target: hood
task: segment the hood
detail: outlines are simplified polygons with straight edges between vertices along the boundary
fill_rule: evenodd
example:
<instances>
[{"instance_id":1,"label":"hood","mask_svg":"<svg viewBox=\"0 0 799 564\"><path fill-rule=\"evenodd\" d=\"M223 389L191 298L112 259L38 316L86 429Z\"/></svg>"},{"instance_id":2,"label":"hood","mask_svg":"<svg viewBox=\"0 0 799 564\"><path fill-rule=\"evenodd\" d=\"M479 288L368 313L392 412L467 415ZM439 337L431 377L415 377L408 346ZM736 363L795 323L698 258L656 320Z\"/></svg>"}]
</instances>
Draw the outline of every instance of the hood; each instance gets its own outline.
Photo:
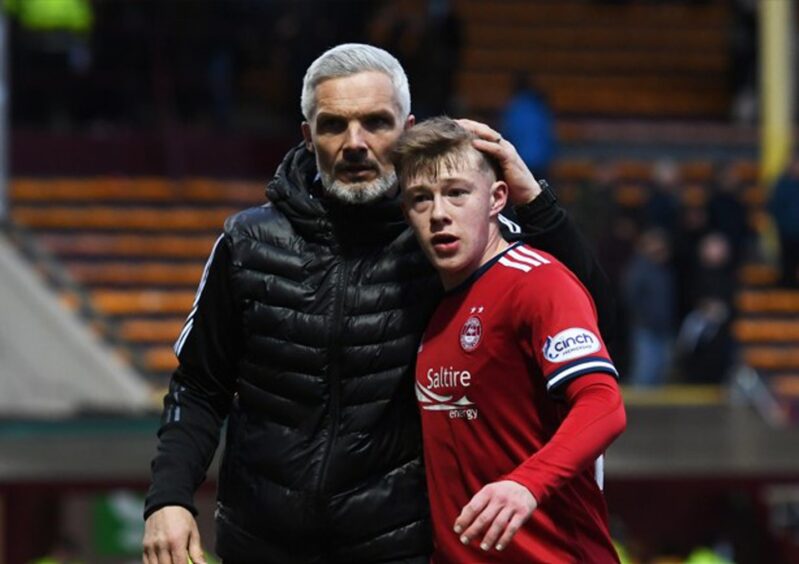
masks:
<instances>
[{"instance_id":1,"label":"hood","mask_svg":"<svg viewBox=\"0 0 799 564\"><path fill-rule=\"evenodd\" d=\"M363 246L384 245L408 228L401 211L398 197L384 199L368 204L347 204L330 197L313 195L322 191L313 190L317 171L314 155L301 143L289 151L266 188L266 194L269 201L287 217L294 227L305 239L332 246Z\"/></svg>"}]
</instances>

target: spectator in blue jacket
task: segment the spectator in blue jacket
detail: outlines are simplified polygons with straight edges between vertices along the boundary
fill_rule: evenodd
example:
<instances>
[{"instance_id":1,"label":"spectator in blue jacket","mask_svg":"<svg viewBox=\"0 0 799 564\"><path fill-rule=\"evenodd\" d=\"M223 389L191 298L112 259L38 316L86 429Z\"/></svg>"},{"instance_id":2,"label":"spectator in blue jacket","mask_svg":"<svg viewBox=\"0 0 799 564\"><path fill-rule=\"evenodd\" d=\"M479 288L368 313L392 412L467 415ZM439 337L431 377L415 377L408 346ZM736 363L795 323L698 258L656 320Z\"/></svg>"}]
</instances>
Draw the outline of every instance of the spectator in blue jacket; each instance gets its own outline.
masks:
<instances>
[{"instance_id":1,"label":"spectator in blue jacket","mask_svg":"<svg viewBox=\"0 0 799 564\"><path fill-rule=\"evenodd\" d=\"M502 113L500 129L503 136L514 145L527 166L533 173L536 178L546 178L557 148L553 114L544 95L534 84L526 74L520 74L516 79L514 94Z\"/></svg>"}]
</instances>

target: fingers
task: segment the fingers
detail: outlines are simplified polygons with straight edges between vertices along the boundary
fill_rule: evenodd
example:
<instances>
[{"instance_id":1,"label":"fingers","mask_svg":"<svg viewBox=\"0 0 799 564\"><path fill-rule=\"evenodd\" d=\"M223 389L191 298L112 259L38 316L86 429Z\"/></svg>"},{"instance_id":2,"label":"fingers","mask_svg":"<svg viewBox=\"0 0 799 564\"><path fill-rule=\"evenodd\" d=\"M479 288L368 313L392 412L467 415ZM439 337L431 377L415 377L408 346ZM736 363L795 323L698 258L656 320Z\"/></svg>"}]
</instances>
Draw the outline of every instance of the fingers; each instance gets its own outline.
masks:
<instances>
[{"instance_id":1,"label":"fingers","mask_svg":"<svg viewBox=\"0 0 799 564\"><path fill-rule=\"evenodd\" d=\"M511 156L506 148L513 146L503 139L502 135L492 128L485 124L471 120L465 119L458 119L457 122L463 127L479 137L472 142L475 148L492 156L500 162L506 161Z\"/></svg>"},{"instance_id":2,"label":"fingers","mask_svg":"<svg viewBox=\"0 0 799 564\"><path fill-rule=\"evenodd\" d=\"M481 139L497 143L502 140L501 134L487 125L483 123L467 119L457 119L456 122L469 131L476 135Z\"/></svg>"},{"instance_id":3,"label":"fingers","mask_svg":"<svg viewBox=\"0 0 799 564\"><path fill-rule=\"evenodd\" d=\"M454 529L457 534L460 534L470 526L475 518L486 506L490 498L485 488L476 493L462 510L459 516L454 523Z\"/></svg>"},{"instance_id":4,"label":"fingers","mask_svg":"<svg viewBox=\"0 0 799 564\"><path fill-rule=\"evenodd\" d=\"M496 545L496 550L500 551L507 547L526 519L522 514L514 513L512 516L500 538Z\"/></svg>"},{"instance_id":5,"label":"fingers","mask_svg":"<svg viewBox=\"0 0 799 564\"><path fill-rule=\"evenodd\" d=\"M494 547L497 540L506 529L506 527L514 515L514 510L510 507L506 506L500 510L494 519L483 538L480 547L482 550L487 551Z\"/></svg>"},{"instance_id":6,"label":"fingers","mask_svg":"<svg viewBox=\"0 0 799 564\"><path fill-rule=\"evenodd\" d=\"M185 547L173 547L171 553L172 561L171 559L172 564L188 564L188 553Z\"/></svg>"},{"instance_id":7,"label":"fingers","mask_svg":"<svg viewBox=\"0 0 799 564\"><path fill-rule=\"evenodd\" d=\"M157 550L157 561L156 559L157 564L173 564L173 563L169 549L167 545L160 545Z\"/></svg>"},{"instance_id":8,"label":"fingers","mask_svg":"<svg viewBox=\"0 0 799 564\"><path fill-rule=\"evenodd\" d=\"M185 508L178 506L166 506L152 513L145 522L145 532L143 540L143 564L187 564L189 553L195 562L204 562L199 533L193 515Z\"/></svg>"},{"instance_id":9,"label":"fingers","mask_svg":"<svg viewBox=\"0 0 799 564\"><path fill-rule=\"evenodd\" d=\"M206 563L201 545L199 532L195 524L189 540L189 556L194 564L204 564Z\"/></svg>"},{"instance_id":10,"label":"fingers","mask_svg":"<svg viewBox=\"0 0 799 564\"><path fill-rule=\"evenodd\" d=\"M188 564L187 556L190 556L192 561L196 564L205 564L204 554L197 539L195 547L189 547L188 554L185 547L175 546L171 546L167 543L160 544L154 548L150 549L145 549L142 560L143 564Z\"/></svg>"},{"instance_id":11,"label":"fingers","mask_svg":"<svg viewBox=\"0 0 799 564\"><path fill-rule=\"evenodd\" d=\"M485 531L480 544L481 550L488 551L493 547L500 551L506 548L523 524L537 507L537 501L530 491L516 482L506 480L487 485L478 492L463 509L455 524L456 533L461 534L460 541L466 545Z\"/></svg>"},{"instance_id":12,"label":"fingers","mask_svg":"<svg viewBox=\"0 0 799 564\"><path fill-rule=\"evenodd\" d=\"M158 553L159 549L157 545L145 537L144 548L143 552L142 559L143 564L159 564L159 555Z\"/></svg>"},{"instance_id":13,"label":"fingers","mask_svg":"<svg viewBox=\"0 0 799 564\"><path fill-rule=\"evenodd\" d=\"M503 140L497 141L489 141L481 139L475 139L473 142L474 147L479 151L483 152L495 158L497 161L502 162L506 160L509 156L505 146L504 145L509 142Z\"/></svg>"},{"instance_id":14,"label":"fingers","mask_svg":"<svg viewBox=\"0 0 799 564\"><path fill-rule=\"evenodd\" d=\"M182 543L176 539L170 539L165 535L157 535L144 540L143 564L187 564L186 555L186 545L185 541Z\"/></svg>"},{"instance_id":15,"label":"fingers","mask_svg":"<svg viewBox=\"0 0 799 564\"><path fill-rule=\"evenodd\" d=\"M502 509L502 505L493 500L477 515L471 523L464 531L460 538L462 544L469 544L473 539L478 538L483 531L493 523ZM489 545L485 547L481 546L485 550L491 547Z\"/></svg>"}]
</instances>

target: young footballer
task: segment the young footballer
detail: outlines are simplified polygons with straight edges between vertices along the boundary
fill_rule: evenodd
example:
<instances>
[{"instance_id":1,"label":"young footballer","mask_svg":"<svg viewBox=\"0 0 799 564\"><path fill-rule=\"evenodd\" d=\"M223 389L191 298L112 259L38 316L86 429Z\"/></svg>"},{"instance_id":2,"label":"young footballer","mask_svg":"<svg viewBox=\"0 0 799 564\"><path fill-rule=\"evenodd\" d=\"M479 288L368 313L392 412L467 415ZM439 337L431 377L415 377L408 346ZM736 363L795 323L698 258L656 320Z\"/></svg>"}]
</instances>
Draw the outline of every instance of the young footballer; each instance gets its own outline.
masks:
<instances>
[{"instance_id":1,"label":"young footballer","mask_svg":"<svg viewBox=\"0 0 799 564\"><path fill-rule=\"evenodd\" d=\"M493 562L619 562L611 542L599 468L602 453L625 428L625 412L616 382L618 376L597 328L595 307L588 293L573 274L551 256L521 243L510 244L501 237L497 217L507 200L508 189L488 155L475 149L475 136L450 118L433 118L404 132L393 155L401 186L404 211L426 255L438 272L447 293L429 321L417 354L416 393L421 414L428 489L431 506L435 549L432 559L434 563Z\"/></svg>"}]
</instances>

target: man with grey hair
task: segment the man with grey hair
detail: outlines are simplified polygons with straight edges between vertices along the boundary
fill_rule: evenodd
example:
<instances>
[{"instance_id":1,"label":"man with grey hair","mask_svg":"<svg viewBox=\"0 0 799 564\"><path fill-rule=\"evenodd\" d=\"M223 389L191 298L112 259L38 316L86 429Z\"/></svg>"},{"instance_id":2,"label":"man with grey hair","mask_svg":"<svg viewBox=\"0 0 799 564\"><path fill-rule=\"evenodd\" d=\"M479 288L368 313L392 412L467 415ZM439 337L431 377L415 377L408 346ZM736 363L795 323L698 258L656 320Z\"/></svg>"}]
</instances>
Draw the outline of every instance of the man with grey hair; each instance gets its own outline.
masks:
<instances>
[{"instance_id":1,"label":"man with grey hair","mask_svg":"<svg viewBox=\"0 0 799 564\"><path fill-rule=\"evenodd\" d=\"M268 204L232 215L213 249L188 320L174 348L179 360L167 394L145 510L144 563L204 562L192 499L215 453L222 424L227 421L225 448L219 475L216 550L226 563L263 562L426 562L432 549L418 418L412 384L415 352L428 317L443 290L402 216L391 152L400 134L414 123L405 73L392 55L369 45L344 44L325 52L307 69L302 96L304 142L289 152L267 188ZM584 242L564 213L527 170L512 145L482 123L462 121L480 137L474 146L496 157L515 203L521 226L505 219L506 228L523 233L568 264L593 292L602 315L607 286Z\"/></svg>"},{"instance_id":2,"label":"man with grey hair","mask_svg":"<svg viewBox=\"0 0 799 564\"><path fill-rule=\"evenodd\" d=\"M410 126L414 122L410 112L410 95L407 77L396 59L384 51L368 46L345 44L332 49L311 64L305 76L301 100L301 107L305 121L302 125L302 133L312 152L314 133L311 124L316 123L316 138L331 139L331 126L344 125L330 122L341 109L345 114L351 111L348 107L342 109L341 104L348 106L362 94L371 95L375 86L385 86L381 101L382 115L378 112L369 117L371 126L392 122L392 126ZM342 163L327 162L333 156L325 151L316 151L317 167L322 185L328 195L346 203L357 204L373 202L383 197L390 191L396 189L396 176L390 162L380 160L388 156L387 145L383 142L371 152L344 151ZM372 174L343 178L338 173L357 170ZM342 85L355 95L352 99L343 99L339 90ZM391 142L390 134L382 140ZM329 97L331 88L337 90ZM332 109L332 117L325 113ZM346 79L346 81L333 81L333 79ZM320 99L325 105L319 107ZM328 108L330 101L334 107ZM320 128L320 110L322 114ZM335 145L339 139L333 139Z\"/></svg>"}]
</instances>

